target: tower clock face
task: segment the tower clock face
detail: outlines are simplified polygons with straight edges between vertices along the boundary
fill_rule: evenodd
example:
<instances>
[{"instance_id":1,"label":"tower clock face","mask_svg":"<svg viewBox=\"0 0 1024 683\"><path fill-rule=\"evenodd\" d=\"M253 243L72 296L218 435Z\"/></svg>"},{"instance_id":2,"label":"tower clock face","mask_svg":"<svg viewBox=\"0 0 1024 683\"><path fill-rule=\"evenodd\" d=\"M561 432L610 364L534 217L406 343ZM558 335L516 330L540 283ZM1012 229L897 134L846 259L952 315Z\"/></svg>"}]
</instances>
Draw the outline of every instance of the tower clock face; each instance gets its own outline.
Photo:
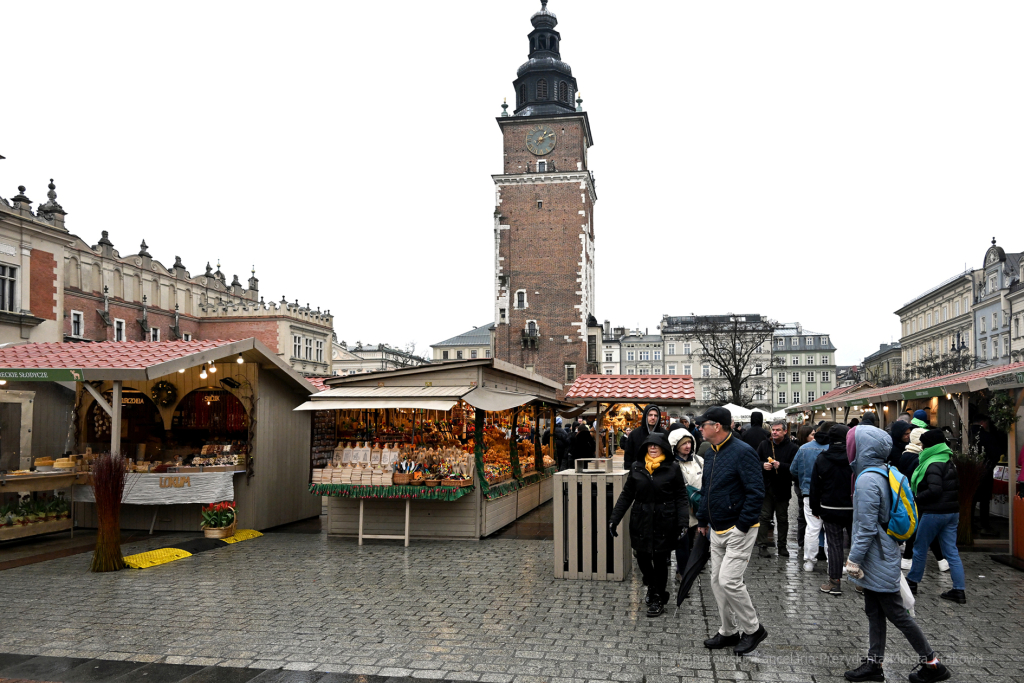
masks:
<instances>
[{"instance_id":1,"label":"tower clock face","mask_svg":"<svg viewBox=\"0 0 1024 683\"><path fill-rule=\"evenodd\" d=\"M555 132L550 127L541 125L531 128L527 135L526 140L527 147L531 153L540 156L548 154L555 148L556 142Z\"/></svg>"}]
</instances>

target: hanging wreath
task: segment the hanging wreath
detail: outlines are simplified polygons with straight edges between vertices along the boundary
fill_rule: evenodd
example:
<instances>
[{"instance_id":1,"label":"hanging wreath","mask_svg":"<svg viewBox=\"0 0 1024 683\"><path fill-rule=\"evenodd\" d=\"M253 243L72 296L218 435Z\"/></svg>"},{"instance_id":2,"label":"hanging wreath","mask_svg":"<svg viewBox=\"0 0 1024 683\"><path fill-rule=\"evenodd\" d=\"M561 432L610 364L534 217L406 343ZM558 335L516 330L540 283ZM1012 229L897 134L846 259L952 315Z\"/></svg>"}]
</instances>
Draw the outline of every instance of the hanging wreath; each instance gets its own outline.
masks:
<instances>
[{"instance_id":1,"label":"hanging wreath","mask_svg":"<svg viewBox=\"0 0 1024 683\"><path fill-rule=\"evenodd\" d=\"M151 388L151 397L159 406L165 408L170 406L176 401L177 395L176 387L172 384L166 381L159 381Z\"/></svg>"}]
</instances>

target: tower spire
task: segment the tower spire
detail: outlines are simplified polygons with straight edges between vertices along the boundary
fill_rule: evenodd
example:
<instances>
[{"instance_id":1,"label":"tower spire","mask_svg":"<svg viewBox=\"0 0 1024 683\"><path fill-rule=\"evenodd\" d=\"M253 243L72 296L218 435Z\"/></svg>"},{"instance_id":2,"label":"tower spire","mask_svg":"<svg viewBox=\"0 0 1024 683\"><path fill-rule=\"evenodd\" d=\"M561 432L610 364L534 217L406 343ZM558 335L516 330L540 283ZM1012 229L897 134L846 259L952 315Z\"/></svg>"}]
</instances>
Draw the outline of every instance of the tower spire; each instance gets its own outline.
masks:
<instances>
[{"instance_id":1,"label":"tower spire","mask_svg":"<svg viewBox=\"0 0 1024 683\"><path fill-rule=\"evenodd\" d=\"M530 18L534 29L529 35L529 60L519 68L514 85L517 97L514 116L542 116L556 114L571 113L575 111L574 100L578 87L570 66L561 59L560 49L561 37L556 28L558 21L557 16L547 8L548 0L541 0L541 9Z\"/></svg>"}]
</instances>

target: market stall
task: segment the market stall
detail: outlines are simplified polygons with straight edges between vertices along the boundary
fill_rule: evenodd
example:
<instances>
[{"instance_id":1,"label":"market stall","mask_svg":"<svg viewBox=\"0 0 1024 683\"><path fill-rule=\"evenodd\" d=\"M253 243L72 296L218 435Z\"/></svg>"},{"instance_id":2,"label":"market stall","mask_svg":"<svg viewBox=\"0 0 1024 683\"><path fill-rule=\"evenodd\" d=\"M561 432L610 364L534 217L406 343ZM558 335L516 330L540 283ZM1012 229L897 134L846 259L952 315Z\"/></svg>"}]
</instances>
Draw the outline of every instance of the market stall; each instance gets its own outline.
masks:
<instances>
[{"instance_id":1,"label":"market stall","mask_svg":"<svg viewBox=\"0 0 1024 683\"><path fill-rule=\"evenodd\" d=\"M566 400L584 402L587 408L596 410L602 438L616 444L626 428L632 429L640 427L644 408L651 403L662 409L663 426L667 428L669 420L667 407L683 407L691 405L696 398L692 377L684 375L580 375L566 393ZM602 457L602 440L598 440L596 457ZM620 465L622 453L615 453Z\"/></svg>"},{"instance_id":2,"label":"market stall","mask_svg":"<svg viewBox=\"0 0 1024 683\"><path fill-rule=\"evenodd\" d=\"M262 529L318 515L318 506L305 495L311 416L291 410L306 400L315 389L257 339L235 341L124 342L31 344L0 349L0 377L21 388L62 382L71 389L74 399L67 423L54 430L68 436L49 454L39 454L29 445L23 445L19 469L6 472L7 489L24 492L27 480L50 466L77 477L73 495L76 526L95 526L96 518L89 478L90 465L101 452L119 452L131 461L121 518L123 528L197 531L201 525L201 505L233 499L238 503L238 524L247 528Z\"/></svg>"},{"instance_id":3,"label":"market stall","mask_svg":"<svg viewBox=\"0 0 1024 683\"><path fill-rule=\"evenodd\" d=\"M370 538L478 539L491 534L552 497L553 459L537 441L520 441L524 431L539 435L541 419L551 420L554 411L576 407L555 399L560 384L501 361L485 359L328 379L326 390L315 395L296 411L314 413L310 457L310 493L327 498L328 528L331 534Z\"/></svg>"}]
</instances>

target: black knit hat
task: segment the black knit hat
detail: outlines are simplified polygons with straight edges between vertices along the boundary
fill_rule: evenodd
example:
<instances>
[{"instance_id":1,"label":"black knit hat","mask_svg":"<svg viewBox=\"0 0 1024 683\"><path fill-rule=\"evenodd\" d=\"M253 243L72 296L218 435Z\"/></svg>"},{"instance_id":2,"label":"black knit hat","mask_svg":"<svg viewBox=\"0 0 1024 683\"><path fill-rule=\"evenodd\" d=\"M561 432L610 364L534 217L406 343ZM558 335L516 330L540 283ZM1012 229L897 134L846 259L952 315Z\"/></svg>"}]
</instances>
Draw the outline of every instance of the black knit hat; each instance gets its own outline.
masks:
<instances>
[{"instance_id":1,"label":"black knit hat","mask_svg":"<svg viewBox=\"0 0 1024 683\"><path fill-rule=\"evenodd\" d=\"M922 434L920 438L921 443L924 448L928 448L945 442L945 436L941 429L931 429Z\"/></svg>"}]
</instances>

